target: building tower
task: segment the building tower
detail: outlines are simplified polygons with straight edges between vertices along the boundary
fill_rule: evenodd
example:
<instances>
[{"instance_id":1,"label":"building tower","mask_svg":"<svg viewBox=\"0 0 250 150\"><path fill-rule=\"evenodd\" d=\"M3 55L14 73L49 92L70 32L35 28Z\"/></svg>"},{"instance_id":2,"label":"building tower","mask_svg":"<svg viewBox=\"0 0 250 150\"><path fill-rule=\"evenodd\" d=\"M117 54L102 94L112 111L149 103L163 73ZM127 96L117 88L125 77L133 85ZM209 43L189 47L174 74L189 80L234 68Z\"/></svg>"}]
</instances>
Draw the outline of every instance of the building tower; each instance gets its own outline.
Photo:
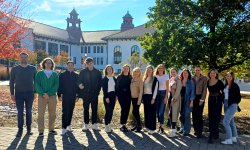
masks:
<instances>
[{"instance_id":1,"label":"building tower","mask_svg":"<svg viewBox=\"0 0 250 150\"><path fill-rule=\"evenodd\" d=\"M123 18L123 23L121 25L121 31L124 31L134 28L133 19L131 15L130 15L128 10L126 14Z\"/></svg>"}]
</instances>

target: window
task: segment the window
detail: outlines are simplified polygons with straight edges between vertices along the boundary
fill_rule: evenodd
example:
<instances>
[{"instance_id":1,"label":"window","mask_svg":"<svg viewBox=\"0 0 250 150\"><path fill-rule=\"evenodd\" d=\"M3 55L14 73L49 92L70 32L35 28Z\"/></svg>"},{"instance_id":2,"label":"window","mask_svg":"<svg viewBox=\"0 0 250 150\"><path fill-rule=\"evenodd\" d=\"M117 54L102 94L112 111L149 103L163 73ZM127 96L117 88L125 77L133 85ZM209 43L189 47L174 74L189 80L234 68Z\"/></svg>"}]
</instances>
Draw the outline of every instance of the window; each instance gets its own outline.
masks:
<instances>
[{"instance_id":1,"label":"window","mask_svg":"<svg viewBox=\"0 0 250 150\"><path fill-rule=\"evenodd\" d=\"M94 53L96 53L96 46L94 46Z\"/></svg>"},{"instance_id":2,"label":"window","mask_svg":"<svg viewBox=\"0 0 250 150\"><path fill-rule=\"evenodd\" d=\"M138 46L137 45L133 45L135 46L132 46L131 51L131 56L135 53L139 54L139 50L140 50Z\"/></svg>"},{"instance_id":3,"label":"window","mask_svg":"<svg viewBox=\"0 0 250 150\"><path fill-rule=\"evenodd\" d=\"M58 54L58 44L54 43L48 43L48 52L50 56L57 56Z\"/></svg>"},{"instance_id":4,"label":"window","mask_svg":"<svg viewBox=\"0 0 250 150\"><path fill-rule=\"evenodd\" d=\"M81 47L81 53L83 53L83 51L84 47Z\"/></svg>"},{"instance_id":5,"label":"window","mask_svg":"<svg viewBox=\"0 0 250 150\"><path fill-rule=\"evenodd\" d=\"M97 46L97 53L100 53L100 48L101 47Z\"/></svg>"},{"instance_id":6,"label":"window","mask_svg":"<svg viewBox=\"0 0 250 150\"><path fill-rule=\"evenodd\" d=\"M35 51L40 50L44 50L45 52L46 48L46 42L42 41L35 40L35 42L34 47Z\"/></svg>"},{"instance_id":7,"label":"window","mask_svg":"<svg viewBox=\"0 0 250 150\"><path fill-rule=\"evenodd\" d=\"M76 64L76 57L73 57L73 63Z\"/></svg>"},{"instance_id":8,"label":"window","mask_svg":"<svg viewBox=\"0 0 250 150\"><path fill-rule=\"evenodd\" d=\"M64 51L64 52L68 53L68 45L65 45L61 44L60 47L60 52Z\"/></svg>"},{"instance_id":9,"label":"window","mask_svg":"<svg viewBox=\"0 0 250 150\"><path fill-rule=\"evenodd\" d=\"M99 61L100 59L101 58L97 57L97 65L101 64L100 63Z\"/></svg>"},{"instance_id":10,"label":"window","mask_svg":"<svg viewBox=\"0 0 250 150\"><path fill-rule=\"evenodd\" d=\"M103 65L103 57L101 57L100 64Z\"/></svg>"},{"instance_id":11,"label":"window","mask_svg":"<svg viewBox=\"0 0 250 150\"><path fill-rule=\"evenodd\" d=\"M91 48L92 47L88 46L88 53L91 53Z\"/></svg>"},{"instance_id":12,"label":"window","mask_svg":"<svg viewBox=\"0 0 250 150\"><path fill-rule=\"evenodd\" d=\"M87 48L89 47L85 46L85 54L88 53Z\"/></svg>"},{"instance_id":13,"label":"window","mask_svg":"<svg viewBox=\"0 0 250 150\"><path fill-rule=\"evenodd\" d=\"M103 53L103 46L101 46L101 53Z\"/></svg>"},{"instance_id":14,"label":"window","mask_svg":"<svg viewBox=\"0 0 250 150\"><path fill-rule=\"evenodd\" d=\"M94 65L96 65L96 57L93 58L94 62Z\"/></svg>"},{"instance_id":15,"label":"window","mask_svg":"<svg viewBox=\"0 0 250 150\"><path fill-rule=\"evenodd\" d=\"M122 58L122 54L121 47L120 46L116 46L114 49L114 64L118 64L121 63Z\"/></svg>"}]
</instances>

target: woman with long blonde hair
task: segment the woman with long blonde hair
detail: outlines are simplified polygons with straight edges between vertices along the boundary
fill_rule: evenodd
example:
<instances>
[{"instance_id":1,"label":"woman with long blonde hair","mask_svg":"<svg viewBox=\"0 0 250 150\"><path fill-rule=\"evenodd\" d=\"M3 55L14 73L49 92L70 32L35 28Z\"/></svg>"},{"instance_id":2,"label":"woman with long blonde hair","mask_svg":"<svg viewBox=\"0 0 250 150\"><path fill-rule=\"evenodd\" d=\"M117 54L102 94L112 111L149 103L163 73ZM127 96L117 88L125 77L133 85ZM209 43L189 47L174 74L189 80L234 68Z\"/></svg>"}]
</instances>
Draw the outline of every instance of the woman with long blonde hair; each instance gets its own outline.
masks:
<instances>
[{"instance_id":1,"label":"woman with long blonde hair","mask_svg":"<svg viewBox=\"0 0 250 150\"><path fill-rule=\"evenodd\" d=\"M144 131L148 131L149 134L153 134L156 129L156 101L155 101L158 90L158 83L159 85L157 78L153 76L153 72L154 70L153 66L150 65L146 67L146 70L144 74L143 81L143 88L144 90L143 95L144 109L144 113L145 127Z\"/></svg>"}]
</instances>

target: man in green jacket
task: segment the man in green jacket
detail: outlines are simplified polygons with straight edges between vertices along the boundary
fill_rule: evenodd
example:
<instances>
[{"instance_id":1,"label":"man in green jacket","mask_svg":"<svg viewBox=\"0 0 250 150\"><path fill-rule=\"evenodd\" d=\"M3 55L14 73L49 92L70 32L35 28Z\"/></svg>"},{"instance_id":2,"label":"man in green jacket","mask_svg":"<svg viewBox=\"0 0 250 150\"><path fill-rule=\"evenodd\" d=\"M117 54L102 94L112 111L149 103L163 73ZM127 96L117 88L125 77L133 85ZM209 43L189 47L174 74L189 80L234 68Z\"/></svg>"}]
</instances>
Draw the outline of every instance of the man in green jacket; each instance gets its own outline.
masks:
<instances>
[{"instance_id":1,"label":"man in green jacket","mask_svg":"<svg viewBox=\"0 0 250 150\"><path fill-rule=\"evenodd\" d=\"M59 79L58 75L54 70L55 65L54 61L50 58L46 58L42 61L41 66L42 70L37 73L35 79L35 89L39 96L38 99L38 126L39 136L43 136L44 130L44 118L46 107L48 104L49 120L49 133L54 135L58 133L54 130L56 115L56 108L57 100L56 93L58 89L59 85Z\"/></svg>"}]
</instances>

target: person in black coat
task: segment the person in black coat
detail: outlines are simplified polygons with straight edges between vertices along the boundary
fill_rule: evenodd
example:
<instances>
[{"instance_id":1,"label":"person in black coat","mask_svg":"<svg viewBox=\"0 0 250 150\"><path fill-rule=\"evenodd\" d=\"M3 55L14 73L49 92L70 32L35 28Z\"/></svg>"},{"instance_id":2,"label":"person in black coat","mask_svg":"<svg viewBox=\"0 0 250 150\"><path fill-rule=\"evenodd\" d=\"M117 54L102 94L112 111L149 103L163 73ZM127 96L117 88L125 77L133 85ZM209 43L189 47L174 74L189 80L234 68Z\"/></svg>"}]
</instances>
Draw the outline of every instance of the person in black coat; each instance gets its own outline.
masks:
<instances>
[{"instance_id":1,"label":"person in black coat","mask_svg":"<svg viewBox=\"0 0 250 150\"><path fill-rule=\"evenodd\" d=\"M117 81L115 87L116 92L118 99L119 102L121 107L121 113L120 124L123 126L121 126L120 130L124 132L128 132L128 130L126 126L127 121L129 113L131 102L131 96L130 85L132 77L130 74L130 69L129 65L125 64L122 69L122 72L119 76L118 74Z\"/></svg>"},{"instance_id":2,"label":"person in black coat","mask_svg":"<svg viewBox=\"0 0 250 150\"><path fill-rule=\"evenodd\" d=\"M112 66L111 65L107 65L104 71L105 76L102 81L103 97L104 104L106 112L105 115L105 130L107 133L112 132L112 130L110 124L112 119L114 107L115 107L116 99L115 89L116 79L114 76L114 70Z\"/></svg>"},{"instance_id":3,"label":"person in black coat","mask_svg":"<svg viewBox=\"0 0 250 150\"><path fill-rule=\"evenodd\" d=\"M239 87L234 81L234 73L232 72L228 72L226 76L226 82L224 90L224 112L225 114L223 120L223 126L225 127L226 133L226 137L225 141L220 142L223 144L232 144L237 142L237 136L238 138L237 129L234 120L234 116L236 112L237 112L239 108L238 105L241 100L240 88Z\"/></svg>"},{"instance_id":4,"label":"person in black coat","mask_svg":"<svg viewBox=\"0 0 250 150\"><path fill-rule=\"evenodd\" d=\"M79 96L79 98L82 98L83 100L84 114L84 126L82 130L85 131L89 130L88 129L89 119L89 106L91 103L92 115L92 129L95 130L99 131L100 129L98 128L97 121L97 116L98 100L98 96L100 92L101 88L102 76L100 71L95 68L94 67L94 63L92 58L88 57L85 61L86 65L86 68L82 70L81 71L78 80L78 85L80 89Z\"/></svg>"},{"instance_id":5,"label":"person in black coat","mask_svg":"<svg viewBox=\"0 0 250 150\"><path fill-rule=\"evenodd\" d=\"M74 64L72 61L68 61L67 64L67 70L59 75L59 87L57 95L59 100L62 101L62 131L61 135L65 135L67 131L72 131L71 128L71 122L76 99L78 99L77 97L79 90L77 83L78 79L78 74L74 72Z\"/></svg>"}]
</instances>

